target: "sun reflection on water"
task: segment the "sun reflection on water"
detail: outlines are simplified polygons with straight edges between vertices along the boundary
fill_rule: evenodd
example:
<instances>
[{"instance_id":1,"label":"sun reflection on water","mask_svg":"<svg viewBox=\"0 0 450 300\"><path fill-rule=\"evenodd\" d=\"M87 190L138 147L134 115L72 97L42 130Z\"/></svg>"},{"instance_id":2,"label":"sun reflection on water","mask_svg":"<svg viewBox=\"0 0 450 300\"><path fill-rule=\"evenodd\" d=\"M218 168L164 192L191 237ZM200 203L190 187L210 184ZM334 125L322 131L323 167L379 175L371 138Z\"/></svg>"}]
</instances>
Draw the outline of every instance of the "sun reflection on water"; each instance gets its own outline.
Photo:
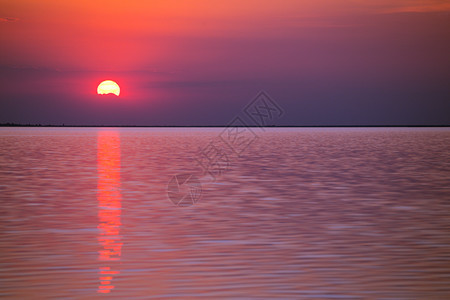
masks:
<instances>
[{"instance_id":1,"label":"sun reflection on water","mask_svg":"<svg viewBox=\"0 0 450 300\"><path fill-rule=\"evenodd\" d=\"M121 204L120 181L120 137L118 131L100 131L98 135L97 165L98 171L98 190L97 197L98 201L99 233L98 239L101 246L99 253L99 261L101 265L99 269L99 276L100 284L98 288L98 293L108 293L114 288L113 281L114 276L116 276L121 272L114 268L120 259L122 245L120 232L121 222Z\"/></svg>"}]
</instances>

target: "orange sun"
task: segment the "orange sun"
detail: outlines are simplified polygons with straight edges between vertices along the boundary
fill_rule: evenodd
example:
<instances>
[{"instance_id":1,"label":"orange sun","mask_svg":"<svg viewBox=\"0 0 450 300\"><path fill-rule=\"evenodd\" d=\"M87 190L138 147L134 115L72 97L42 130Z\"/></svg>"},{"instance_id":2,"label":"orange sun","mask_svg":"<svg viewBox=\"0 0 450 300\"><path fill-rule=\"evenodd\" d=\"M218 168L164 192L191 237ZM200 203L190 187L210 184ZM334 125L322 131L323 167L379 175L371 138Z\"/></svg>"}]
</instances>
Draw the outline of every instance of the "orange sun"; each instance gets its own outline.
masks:
<instances>
[{"instance_id":1,"label":"orange sun","mask_svg":"<svg viewBox=\"0 0 450 300\"><path fill-rule=\"evenodd\" d=\"M99 95L108 94L114 94L117 96L121 95L120 94L120 89L119 85L115 82L111 80L106 80L102 82L98 85L97 92Z\"/></svg>"}]
</instances>

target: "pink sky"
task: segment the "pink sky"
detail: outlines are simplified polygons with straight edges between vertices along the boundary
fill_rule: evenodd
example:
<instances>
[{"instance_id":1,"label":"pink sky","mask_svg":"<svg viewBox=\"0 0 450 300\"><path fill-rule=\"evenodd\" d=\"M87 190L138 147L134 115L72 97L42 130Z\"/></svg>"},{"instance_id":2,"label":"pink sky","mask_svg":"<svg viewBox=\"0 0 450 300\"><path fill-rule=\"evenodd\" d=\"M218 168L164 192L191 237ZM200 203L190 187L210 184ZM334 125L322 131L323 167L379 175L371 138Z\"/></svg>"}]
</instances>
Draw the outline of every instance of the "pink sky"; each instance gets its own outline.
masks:
<instances>
[{"instance_id":1,"label":"pink sky","mask_svg":"<svg viewBox=\"0 0 450 300\"><path fill-rule=\"evenodd\" d=\"M424 75L432 82L443 80L448 75L449 19L450 3L445 1L397 0L338 1L334 0L286 0L277 2L265 0L157 1L35 1L28 0L2 1L0 5L0 63L4 96L21 94L55 94L67 92L79 97L81 103L89 102L98 82L104 79L113 79L121 82L122 93L132 104L140 101L167 102L175 105L182 95L204 101L224 92L209 85L202 89L197 86L213 81L220 85L235 83L239 85L251 80L246 93L235 92L242 98L249 98L261 88L266 89L274 85L276 90L283 90L276 82L297 82L306 77L310 80L316 79L322 85L331 80L359 80L363 78L383 85L383 80L407 77L408 82L419 80ZM174 88L179 84L192 84L188 90ZM297 91L290 91L291 99L300 97ZM231 85L228 89L245 90ZM34 76L38 69L41 75Z\"/></svg>"}]
</instances>

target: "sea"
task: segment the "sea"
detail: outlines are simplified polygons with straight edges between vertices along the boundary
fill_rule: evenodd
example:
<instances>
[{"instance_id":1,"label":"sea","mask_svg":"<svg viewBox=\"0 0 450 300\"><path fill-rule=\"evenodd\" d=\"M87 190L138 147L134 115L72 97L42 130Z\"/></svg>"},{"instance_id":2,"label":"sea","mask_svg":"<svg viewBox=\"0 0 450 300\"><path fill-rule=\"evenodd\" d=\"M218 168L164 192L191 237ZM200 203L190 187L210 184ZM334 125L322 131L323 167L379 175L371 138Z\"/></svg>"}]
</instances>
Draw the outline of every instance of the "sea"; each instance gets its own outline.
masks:
<instances>
[{"instance_id":1,"label":"sea","mask_svg":"<svg viewBox=\"0 0 450 300\"><path fill-rule=\"evenodd\" d=\"M9 299L450 299L450 128L107 128L5 127L0 129L0 297Z\"/></svg>"}]
</instances>

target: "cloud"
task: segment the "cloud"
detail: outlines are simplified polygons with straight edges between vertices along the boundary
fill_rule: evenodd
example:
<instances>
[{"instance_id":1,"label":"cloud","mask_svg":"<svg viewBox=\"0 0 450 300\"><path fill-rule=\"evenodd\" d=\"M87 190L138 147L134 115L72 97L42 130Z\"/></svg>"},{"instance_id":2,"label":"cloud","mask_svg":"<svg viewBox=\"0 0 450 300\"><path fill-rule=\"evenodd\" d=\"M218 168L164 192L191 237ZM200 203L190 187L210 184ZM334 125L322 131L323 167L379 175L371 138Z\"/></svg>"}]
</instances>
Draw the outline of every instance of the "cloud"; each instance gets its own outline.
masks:
<instances>
[{"instance_id":1,"label":"cloud","mask_svg":"<svg viewBox=\"0 0 450 300\"><path fill-rule=\"evenodd\" d=\"M15 22L19 20L18 18L8 17L0 17L0 22Z\"/></svg>"}]
</instances>

